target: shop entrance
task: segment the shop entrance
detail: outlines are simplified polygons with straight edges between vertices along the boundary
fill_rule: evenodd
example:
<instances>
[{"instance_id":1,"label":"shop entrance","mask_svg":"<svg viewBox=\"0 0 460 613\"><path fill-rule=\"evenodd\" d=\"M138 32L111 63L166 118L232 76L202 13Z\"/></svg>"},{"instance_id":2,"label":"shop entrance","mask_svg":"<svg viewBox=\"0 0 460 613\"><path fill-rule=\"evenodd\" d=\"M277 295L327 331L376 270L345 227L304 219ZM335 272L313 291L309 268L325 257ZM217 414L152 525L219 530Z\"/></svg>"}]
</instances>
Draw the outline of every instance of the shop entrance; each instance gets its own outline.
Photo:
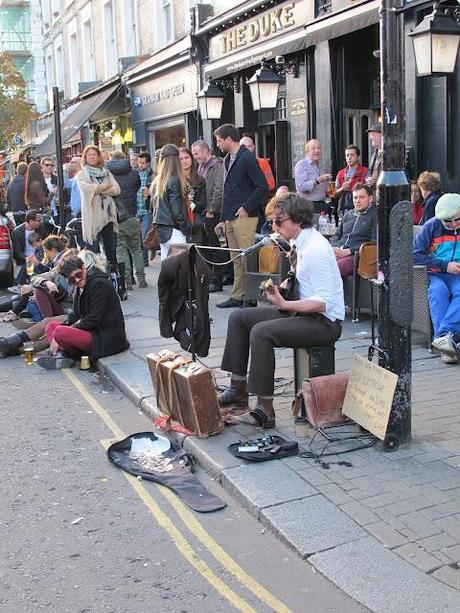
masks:
<instances>
[{"instance_id":1,"label":"shop entrance","mask_svg":"<svg viewBox=\"0 0 460 613\"><path fill-rule=\"evenodd\" d=\"M268 159L272 168L275 178L277 187L282 184L286 184L290 185L291 179L288 131L288 122L284 120L279 120L267 125L263 125L258 128L256 136L256 149L258 157L263 157Z\"/></svg>"},{"instance_id":2,"label":"shop entrance","mask_svg":"<svg viewBox=\"0 0 460 613\"><path fill-rule=\"evenodd\" d=\"M344 109L344 134L346 144L355 144L361 149L361 162L364 166L368 166L368 162L370 157L369 146L369 142L367 130L373 122L373 118L375 114L373 110L351 109Z\"/></svg>"}]
</instances>

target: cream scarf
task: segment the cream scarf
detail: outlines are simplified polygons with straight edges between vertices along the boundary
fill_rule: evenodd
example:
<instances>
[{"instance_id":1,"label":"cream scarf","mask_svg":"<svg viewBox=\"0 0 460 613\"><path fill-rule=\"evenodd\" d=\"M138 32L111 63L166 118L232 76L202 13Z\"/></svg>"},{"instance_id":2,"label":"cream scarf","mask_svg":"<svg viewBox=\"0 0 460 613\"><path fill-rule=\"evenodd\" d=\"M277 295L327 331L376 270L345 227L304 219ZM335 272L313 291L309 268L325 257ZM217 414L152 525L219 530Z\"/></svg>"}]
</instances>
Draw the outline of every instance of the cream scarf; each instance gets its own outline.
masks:
<instances>
[{"instance_id":1,"label":"cream scarf","mask_svg":"<svg viewBox=\"0 0 460 613\"><path fill-rule=\"evenodd\" d=\"M77 183L80 191L81 199L82 234L83 240L91 244L96 241L99 233L107 224L112 223L114 231L118 233L118 227L116 207L113 197L120 194L120 188L118 184L111 173L107 170L107 175L101 183L92 178L85 166L76 176ZM101 191L101 187L109 185L109 188L105 191Z\"/></svg>"}]
</instances>

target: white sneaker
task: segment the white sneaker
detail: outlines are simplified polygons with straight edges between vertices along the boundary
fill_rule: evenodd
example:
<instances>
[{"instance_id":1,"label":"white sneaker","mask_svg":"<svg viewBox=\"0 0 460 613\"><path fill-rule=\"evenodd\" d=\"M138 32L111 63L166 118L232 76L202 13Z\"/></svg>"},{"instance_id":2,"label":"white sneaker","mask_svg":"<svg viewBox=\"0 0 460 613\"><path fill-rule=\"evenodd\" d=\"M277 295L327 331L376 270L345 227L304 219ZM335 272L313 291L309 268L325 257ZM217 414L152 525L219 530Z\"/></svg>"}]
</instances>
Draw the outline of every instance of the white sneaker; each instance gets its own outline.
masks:
<instances>
[{"instance_id":1,"label":"white sneaker","mask_svg":"<svg viewBox=\"0 0 460 613\"><path fill-rule=\"evenodd\" d=\"M441 363L446 364L457 364L458 362L458 357L449 355L445 352L441 352Z\"/></svg>"},{"instance_id":2,"label":"white sneaker","mask_svg":"<svg viewBox=\"0 0 460 613\"><path fill-rule=\"evenodd\" d=\"M444 353L452 357L457 357L457 347L454 341L453 335L451 332L447 332L445 335L439 336L434 338L431 344L432 347L438 350L442 353Z\"/></svg>"}]
</instances>

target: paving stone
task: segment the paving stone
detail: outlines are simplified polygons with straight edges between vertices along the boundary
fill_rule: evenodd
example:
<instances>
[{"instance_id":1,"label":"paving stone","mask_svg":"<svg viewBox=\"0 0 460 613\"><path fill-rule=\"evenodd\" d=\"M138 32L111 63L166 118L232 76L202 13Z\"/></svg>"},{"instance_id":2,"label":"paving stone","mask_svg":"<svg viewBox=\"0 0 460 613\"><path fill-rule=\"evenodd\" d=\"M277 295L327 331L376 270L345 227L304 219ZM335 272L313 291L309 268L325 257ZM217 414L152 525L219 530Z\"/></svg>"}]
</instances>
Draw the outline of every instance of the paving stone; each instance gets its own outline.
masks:
<instances>
[{"instance_id":1,"label":"paving stone","mask_svg":"<svg viewBox=\"0 0 460 613\"><path fill-rule=\"evenodd\" d=\"M298 471L307 468L309 464L306 460L297 456L292 456L290 457L284 458L280 461L293 470Z\"/></svg>"},{"instance_id":2,"label":"paving stone","mask_svg":"<svg viewBox=\"0 0 460 613\"><path fill-rule=\"evenodd\" d=\"M284 540L298 551L303 557L307 557L314 553L327 549L361 538L366 534L364 530L322 495L318 495L262 509L260 517L267 524Z\"/></svg>"},{"instance_id":3,"label":"paving stone","mask_svg":"<svg viewBox=\"0 0 460 613\"><path fill-rule=\"evenodd\" d=\"M366 530L369 532L385 545L387 548L392 549L407 543L408 539L407 538L384 522L379 522L372 524L366 525Z\"/></svg>"},{"instance_id":4,"label":"paving stone","mask_svg":"<svg viewBox=\"0 0 460 613\"><path fill-rule=\"evenodd\" d=\"M398 501L400 499L393 492L387 492L361 500L362 504L371 509L373 509L393 503Z\"/></svg>"},{"instance_id":5,"label":"paving stone","mask_svg":"<svg viewBox=\"0 0 460 613\"><path fill-rule=\"evenodd\" d=\"M397 516L405 514L414 511L433 506L432 502L420 496L401 501L397 503L391 504L385 507L392 515Z\"/></svg>"},{"instance_id":6,"label":"paving stone","mask_svg":"<svg viewBox=\"0 0 460 613\"><path fill-rule=\"evenodd\" d=\"M427 552L423 550L415 543L409 543L395 549L394 550L396 553L424 572L431 572L442 565L439 560Z\"/></svg>"},{"instance_id":7,"label":"paving stone","mask_svg":"<svg viewBox=\"0 0 460 613\"><path fill-rule=\"evenodd\" d=\"M329 479L325 473L325 471L321 471L314 468L309 469L297 471L297 474L304 479L309 483L314 486L323 485L331 483Z\"/></svg>"},{"instance_id":8,"label":"paving stone","mask_svg":"<svg viewBox=\"0 0 460 613\"><path fill-rule=\"evenodd\" d=\"M443 565L447 565L452 564L452 560L445 554L441 551L435 551L431 553L433 554L432 555L439 560L442 564Z\"/></svg>"},{"instance_id":9,"label":"paving stone","mask_svg":"<svg viewBox=\"0 0 460 613\"><path fill-rule=\"evenodd\" d=\"M236 497L242 500L245 506L253 511L262 508L273 505L279 505L285 502L303 498L317 494L316 490L289 468L280 462L275 460L267 462L247 464L223 471L221 478L223 485Z\"/></svg>"},{"instance_id":10,"label":"paving stone","mask_svg":"<svg viewBox=\"0 0 460 613\"><path fill-rule=\"evenodd\" d=\"M448 502L452 500L452 495L451 491L442 491L437 488L435 482L434 484L426 483L412 487L410 490L414 496L421 496L433 502L433 504L439 505Z\"/></svg>"},{"instance_id":11,"label":"paving stone","mask_svg":"<svg viewBox=\"0 0 460 613\"><path fill-rule=\"evenodd\" d=\"M440 581L460 591L460 571L452 568L448 566L443 566L443 567L434 571L433 576Z\"/></svg>"},{"instance_id":12,"label":"paving stone","mask_svg":"<svg viewBox=\"0 0 460 613\"><path fill-rule=\"evenodd\" d=\"M453 467L460 467L460 455L455 455L451 457L449 457L443 460L444 462L445 463Z\"/></svg>"},{"instance_id":13,"label":"paving stone","mask_svg":"<svg viewBox=\"0 0 460 613\"><path fill-rule=\"evenodd\" d=\"M460 562L460 544L456 544L456 545L450 547L444 548L441 551L449 557L451 562Z\"/></svg>"},{"instance_id":14,"label":"paving stone","mask_svg":"<svg viewBox=\"0 0 460 613\"><path fill-rule=\"evenodd\" d=\"M460 522L457 516L452 516L444 518L438 520L434 520L434 523L440 527L441 529L460 541Z\"/></svg>"},{"instance_id":15,"label":"paving stone","mask_svg":"<svg viewBox=\"0 0 460 613\"><path fill-rule=\"evenodd\" d=\"M328 483L330 484L316 486L319 492L325 496L335 504L339 506L348 502L353 502L353 498L338 486L333 483Z\"/></svg>"},{"instance_id":16,"label":"paving stone","mask_svg":"<svg viewBox=\"0 0 460 613\"><path fill-rule=\"evenodd\" d=\"M423 510L423 514L427 519L432 520L458 514L460 513L460 500L457 500L449 502L443 504L437 505L428 509Z\"/></svg>"},{"instance_id":17,"label":"paving stone","mask_svg":"<svg viewBox=\"0 0 460 613\"><path fill-rule=\"evenodd\" d=\"M438 533L439 534L416 541L420 547L427 551L431 553L456 544L458 543L457 539L445 532Z\"/></svg>"},{"instance_id":18,"label":"paving stone","mask_svg":"<svg viewBox=\"0 0 460 613\"><path fill-rule=\"evenodd\" d=\"M341 505L341 509L353 518L358 524L363 525L378 522L379 518L371 511L363 505L356 501L354 501Z\"/></svg>"},{"instance_id":19,"label":"paving stone","mask_svg":"<svg viewBox=\"0 0 460 613\"><path fill-rule=\"evenodd\" d=\"M442 482L436 484L439 489L443 491L458 488L460 487L460 475L454 477L443 479Z\"/></svg>"},{"instance_id":20,"label":"paving stone","mask_svg":"<svg viewBox=\"0 0 460 613\"><path fill-rule=\"evenodd\" d=\"M460 609L460 594L453 590L448 590L430 576L420 571L391 551L382 546L374 537L369 536L314 555L309 560L317 569L354 598L376 613L417 613L432 613L440 611L451 613L457 613Z\"/></svg>"},{"instance_id":21,"label":"paving stone","mask_svg":"<svg viewBox=\"0 0 460 613\"><path fill-rule=\"evenodd\" d=\"M240 466L248 464L245 460L234 456L227 451L227 446L235 442L235 435L232 429L225 428L220 434L204 439L199 439L195 437L187 437L183 443L183 447L185 451L192 454L200 465L204 467L209 472L218 475L226 469Z\"/></svg>"},{"instance_id":22,"label":"paving stone","mask_svg":"<svg viewBox=\"0 0 460 613\"><path fill-rule=\"evenodd\" d=\"M407 527L411 529L417 535L417 539L432 536L440 533L441 529L435 524L427 519L419 512L412 512L405 515L399 516L399 520Z\"/></svg>"}]
</instances>

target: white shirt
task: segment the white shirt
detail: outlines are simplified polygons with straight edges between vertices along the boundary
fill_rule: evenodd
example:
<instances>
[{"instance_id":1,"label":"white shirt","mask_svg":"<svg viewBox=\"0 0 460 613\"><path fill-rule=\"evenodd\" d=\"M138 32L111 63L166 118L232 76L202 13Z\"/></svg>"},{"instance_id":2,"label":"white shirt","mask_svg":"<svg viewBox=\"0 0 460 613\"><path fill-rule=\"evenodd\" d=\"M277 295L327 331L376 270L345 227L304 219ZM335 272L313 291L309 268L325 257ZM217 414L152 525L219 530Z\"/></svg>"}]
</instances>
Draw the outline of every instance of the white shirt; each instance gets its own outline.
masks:
<instances>
[{"instance_id":1,"label":"white shirt","mask_svg":"<svg viewBox=\"0 0 460 613\"><path fill-rule=\"evenodd\" d=\"M321 313L332 321L339 320L343 321L345 317L345 311L343 285L336 259L330 243L314 228L302 230L295 240L290 243L296 245L297 253L296 276L299 286L299 298L324 302L327 308Z\"/></svg>"}]
</instances>

